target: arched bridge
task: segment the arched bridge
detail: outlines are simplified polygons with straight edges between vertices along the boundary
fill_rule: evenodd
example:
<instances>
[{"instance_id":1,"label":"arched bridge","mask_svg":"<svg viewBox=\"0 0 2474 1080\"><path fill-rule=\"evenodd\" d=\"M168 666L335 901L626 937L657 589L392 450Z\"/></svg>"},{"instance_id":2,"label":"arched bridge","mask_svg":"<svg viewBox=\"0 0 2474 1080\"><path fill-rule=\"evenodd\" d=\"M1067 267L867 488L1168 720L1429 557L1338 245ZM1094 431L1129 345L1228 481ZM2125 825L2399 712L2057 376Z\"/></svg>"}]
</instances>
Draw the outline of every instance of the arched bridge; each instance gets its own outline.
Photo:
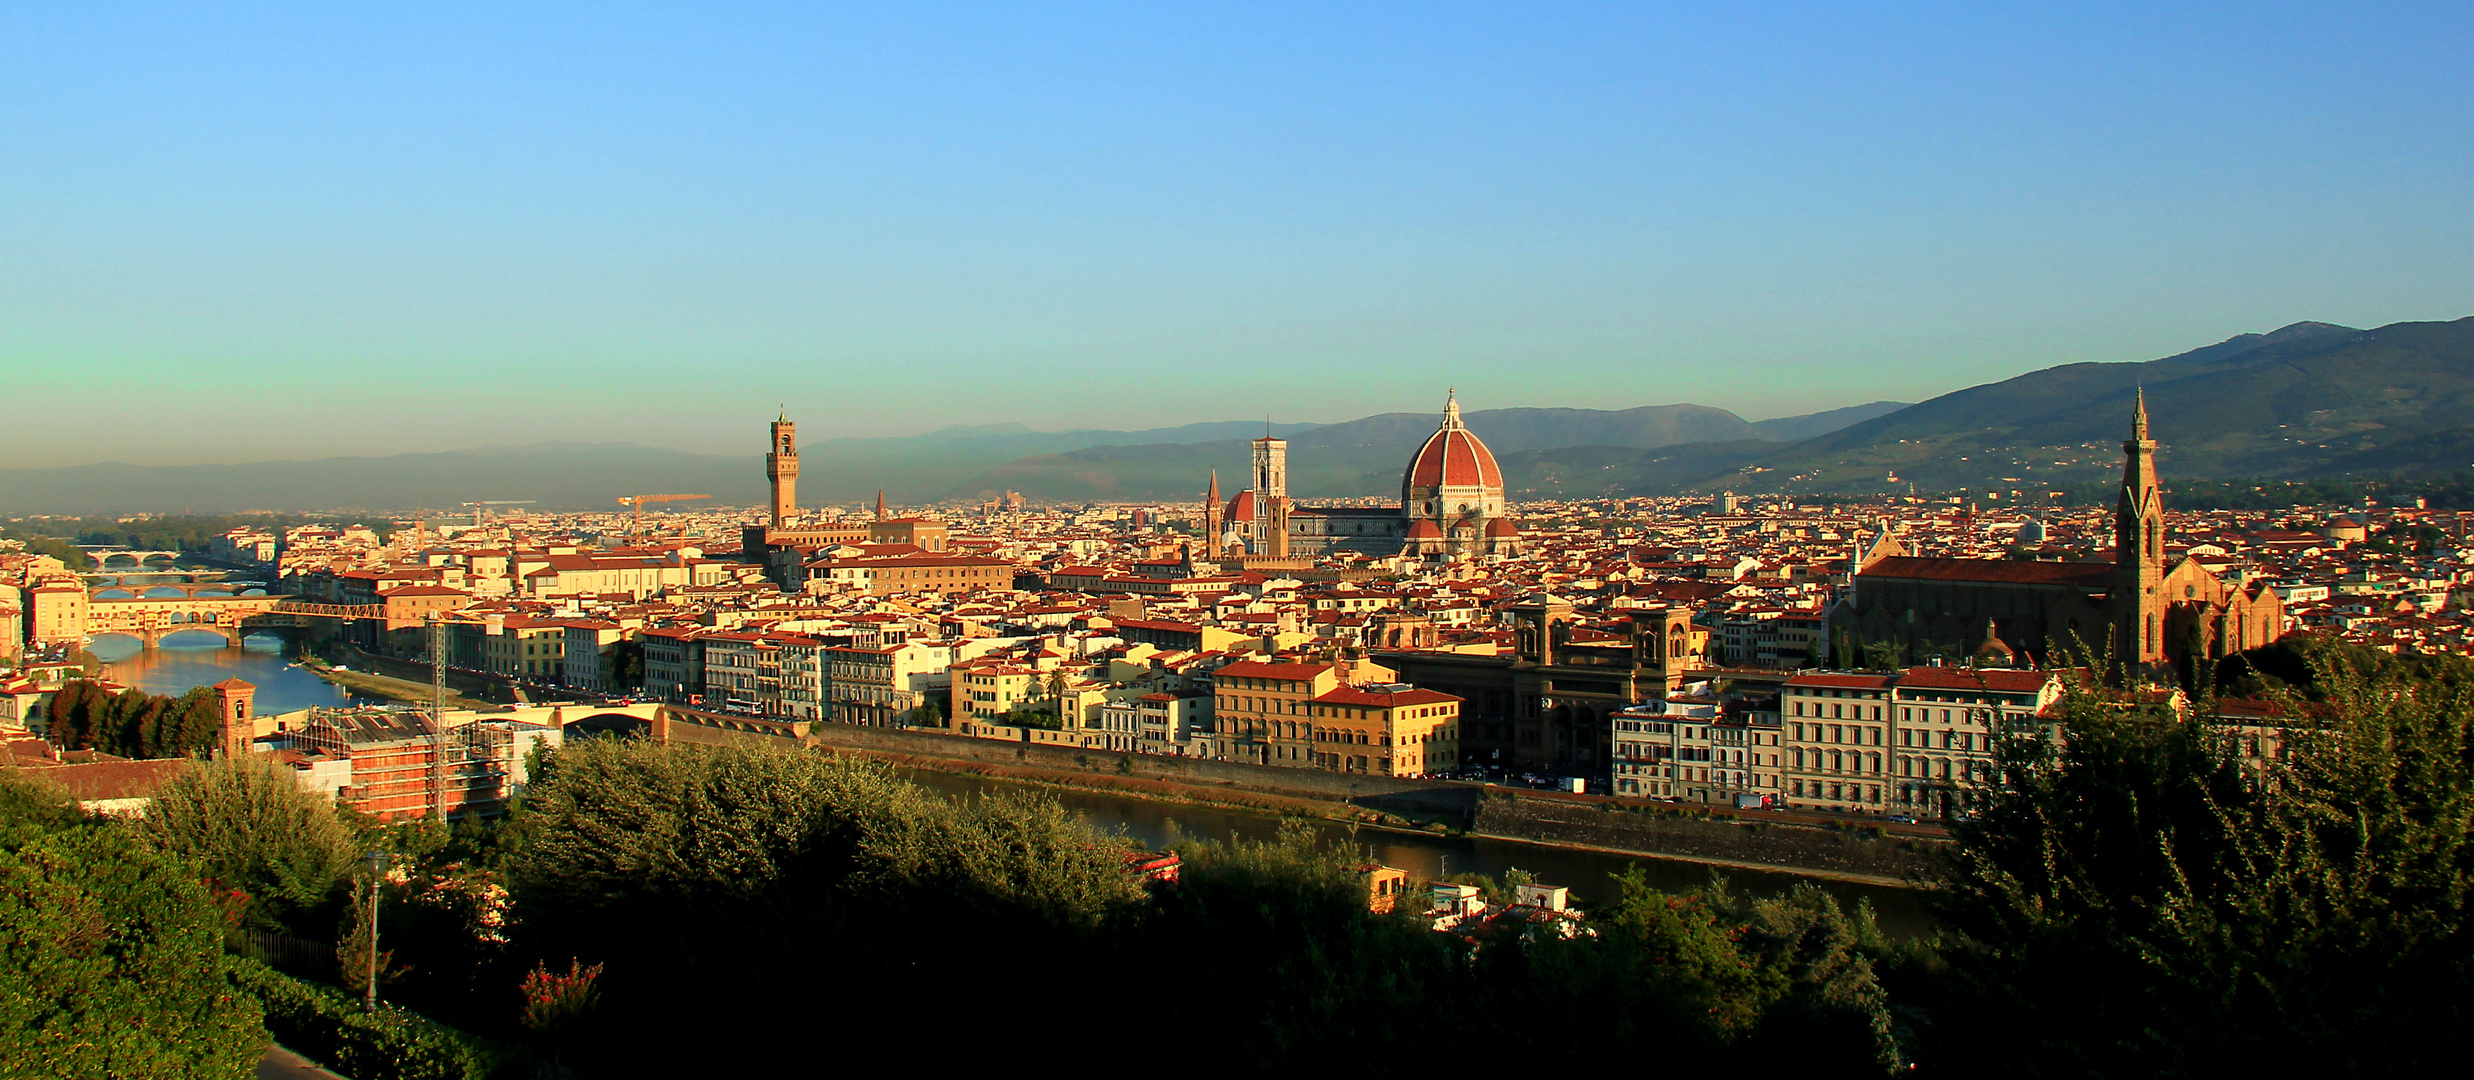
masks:
<instances>
[{"instance_id":1,"label":"arched bridge","mask_svg":"<svg viewBox=\"0 0 2474 1080\"><path fill-rule=\"evenodd\" d=\"M78 545L96 564L97 568L109 568L113 559L128 558L131 568L143 567L150 561L158 558L167 561L175 560L183 553L178 551L138 549L109 545Z\"/></svg>"},{"instance_id":2,"label":"arched bridge","mask_svg":"<svg viewBox=\"0 0 2474 1080\"><path fill-rule=\"evenodd\" d=\"M253 631L298 628L318 619L383 619L386 613L383 605L332 605L279 596L195 596L183 598L92 599L88 605L87 634L118 633L139 637L147 648L155 648L163 636L187 630L202 630L217 633L234 645Z\"/></svg>"},{"instance_id":3,"label":"arched bridge","mask_svg":"<svg viewBox=\"0 0 2474 1080\"><path fill-rule=\"evenodd\" d=\"M716 713L658 702L593 704L572 702L525 705L474 711L450 710L445 716L450 727L474 720L511 720L566 728L583 724L583 730L641 735L658 742L709 745L740 743L799 748L809 733L809 722Z\"/></svg>"},{"instance_id":4,"label":"arched bridge","mask_svg":"<svg viewBox=\"0 0 2474 1080\"><path fill-rule=\"evenodd\" d=\"M172 583L115 584L89 586L89 600L144 599L155 593L170 592L177 593L184 597L196 597L203 593L215 593L237 595L254 589L263 595L266 591L266 585L255 582L208 581L192 581ZM103 594L116 592L125 595L109 596ZM160 599L170 599L170 597L154 597Z\"/></svg>"}]
</instances>

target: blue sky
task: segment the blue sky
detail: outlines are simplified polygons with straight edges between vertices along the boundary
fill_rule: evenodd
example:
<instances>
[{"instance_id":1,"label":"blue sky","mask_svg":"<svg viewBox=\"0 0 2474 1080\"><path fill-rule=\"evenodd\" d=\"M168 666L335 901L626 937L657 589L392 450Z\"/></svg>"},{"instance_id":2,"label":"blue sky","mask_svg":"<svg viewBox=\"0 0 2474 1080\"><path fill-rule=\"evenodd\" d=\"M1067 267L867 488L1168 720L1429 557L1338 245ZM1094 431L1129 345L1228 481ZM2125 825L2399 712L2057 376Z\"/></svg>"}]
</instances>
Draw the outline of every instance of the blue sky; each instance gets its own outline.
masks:
<instances>
[{"instance_id":1,"label":"blue sky","mask_svg":"<svg viewBox=\"0 0 2474 1080\"><path fill-rule=\"evenodd\" d=\"M1447 383L1472 407L1705 403L1763 418L1883 398L1913 399L2059 362L2144 359L2305 318L2362 325L2474 315L2474 5L2435 4L751 5L12 5L0 11L0 372L19 406L0 425L0 466L301 458L581 438L753 453L778 401L810 436L905 434L961 422L1132 428L1263 415L1323 421L1436 406Z\"/></svg>"}]
</instances>

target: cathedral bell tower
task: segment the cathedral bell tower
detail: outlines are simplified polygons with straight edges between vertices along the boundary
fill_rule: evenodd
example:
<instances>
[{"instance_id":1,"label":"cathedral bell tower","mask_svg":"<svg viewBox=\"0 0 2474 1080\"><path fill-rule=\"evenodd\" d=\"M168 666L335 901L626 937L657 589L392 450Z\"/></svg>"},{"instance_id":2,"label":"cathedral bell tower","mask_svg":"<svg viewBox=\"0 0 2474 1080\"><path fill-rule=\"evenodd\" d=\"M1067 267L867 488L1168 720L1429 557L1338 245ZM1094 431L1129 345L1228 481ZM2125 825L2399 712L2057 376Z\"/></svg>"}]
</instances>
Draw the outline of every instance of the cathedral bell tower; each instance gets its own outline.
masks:
<instances>
[{"instance_id":1,"label":"cathedral bell tower","mask_svg":"<svg viewBox=\"0 0 2474 1080\"><path fill-rule=\"evenodd\" d=\"M774 528L785 528L796 514L795 491L799 467L795 441L795 423L788 421L785 413L771 424L771 446L766 458L766 473L771 489L770 522Z\"/></svg>"},{"instance_id":2,"label":"cathedral bell tower","mask_svg":"<svg viewBox=\"0 0 2474 1080\"><path fill-rule=\"evenodd\" d=\"M1256 553L1282 558L1288 554L1289 510L1286 480L1286 440L1272 436L1267 432L1266 436L1253 442L1254 489L1259 503L1256 520L1257 540Z\"/></svg>"},{"instance_id":3,"label":"cathedral bell tower","mask_svg":"<svg viewBox=\"0 0 2474 1080\"><path fill-rule=\"evenodd\" d=\"M2164 523L2154 458L2158 443L2151 438L2143 388L2138 394L2131 437L2122 444L2126 457L2122 485L2116 512L2116 568L2109 602L2115 622L2115 658L2126 673L2166 659L2164 644L2164 599L2162 595Z\"/></svg>"}]
</instances>

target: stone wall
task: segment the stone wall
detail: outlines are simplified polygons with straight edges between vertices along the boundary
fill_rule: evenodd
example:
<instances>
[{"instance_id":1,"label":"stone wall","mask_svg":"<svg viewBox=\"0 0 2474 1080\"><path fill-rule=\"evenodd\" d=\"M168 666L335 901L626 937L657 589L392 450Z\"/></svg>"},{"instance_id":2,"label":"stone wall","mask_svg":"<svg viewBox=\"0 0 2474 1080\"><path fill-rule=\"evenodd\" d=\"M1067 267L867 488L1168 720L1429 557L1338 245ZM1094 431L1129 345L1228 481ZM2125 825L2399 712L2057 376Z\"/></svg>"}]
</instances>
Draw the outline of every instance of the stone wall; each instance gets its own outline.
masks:
<instances>
[{"instance_id":1,"label":"stone wall","mask_svg":"<svg viewBox=\"0 0 2474 1080\"><path fill-rule=\"evenodd\" d=\"M1193 758L1075 749L908 730L816 722L807 733L811 741L826 746L999 765L1122 775L1207 788L1221 787L1307 799L1354 802L1371 809L1465 825L1476 803L1477 786L1465 783L1352 775Z\"/></svg>"},{"instance_id":2,"label":"stone wall","mask_svg":"<svg viewBox=\"0 0 2474 1080\"><path fill-rule=\"evenodd\" d=\"M1141 778L1185 785L1338 802L1504 838L1588 846L1683 859L1765 866L1896 881L1927 873L1947 841L1928 830L1837 824L1803 815L1688 809L1668 804L1485 786L1461 782L1385 778L1187 758L1068 749L919 731L817 723L808 732L809 743L914 757Z\"/></svg>"},{"instance_id":3,"label":"stone wall","mask_svg":"<svg viewBox=\"0 0 2474 1080\"><path fill-rule=\"evenodd\" d=\"M1576 844L1703 861L1750 864L1904 881L1930 872L1948 841L1936 837L1893 833L1884 828L1793 820L1756 813L1701 812L1663 804L1497 789L1479 800L1472 832L1551 843Z\"/></svg>"}]
</instances>

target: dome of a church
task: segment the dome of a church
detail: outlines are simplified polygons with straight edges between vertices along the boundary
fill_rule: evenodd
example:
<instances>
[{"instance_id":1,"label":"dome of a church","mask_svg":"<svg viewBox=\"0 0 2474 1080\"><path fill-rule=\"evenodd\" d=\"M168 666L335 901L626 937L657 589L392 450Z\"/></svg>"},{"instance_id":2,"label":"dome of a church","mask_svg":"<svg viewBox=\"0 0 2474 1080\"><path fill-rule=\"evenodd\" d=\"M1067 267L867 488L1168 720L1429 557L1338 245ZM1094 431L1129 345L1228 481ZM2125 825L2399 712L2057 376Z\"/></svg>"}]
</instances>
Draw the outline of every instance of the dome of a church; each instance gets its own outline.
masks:
<instances>
[{"instance_id":1,"label":"dome of a church","mask_svg":"<svg viewBox=\"0 0 2474 1080\"><path fill-rule=\"evenodd\" d=\"M1254 491L1250 490L1242 490L1229 502L1225 514L1225 520L1230 523L1252 523L1257 518L1257 505Z\"/></svg>"},{"instance_id":2,"label":"dome of a church","mask_svg":"<svg viewBox=\"0 0 2474 1080\"><path fill-rule=\"evenodd\" d=\"M1478 487L1500 489L1503 485L1501 471L1494 457L1482 441L1463 425L1455 398L1448 400L1443 425L1426 442L1411 462L1404 479L1404 488Z\"/></svg>"}]
</instances>

